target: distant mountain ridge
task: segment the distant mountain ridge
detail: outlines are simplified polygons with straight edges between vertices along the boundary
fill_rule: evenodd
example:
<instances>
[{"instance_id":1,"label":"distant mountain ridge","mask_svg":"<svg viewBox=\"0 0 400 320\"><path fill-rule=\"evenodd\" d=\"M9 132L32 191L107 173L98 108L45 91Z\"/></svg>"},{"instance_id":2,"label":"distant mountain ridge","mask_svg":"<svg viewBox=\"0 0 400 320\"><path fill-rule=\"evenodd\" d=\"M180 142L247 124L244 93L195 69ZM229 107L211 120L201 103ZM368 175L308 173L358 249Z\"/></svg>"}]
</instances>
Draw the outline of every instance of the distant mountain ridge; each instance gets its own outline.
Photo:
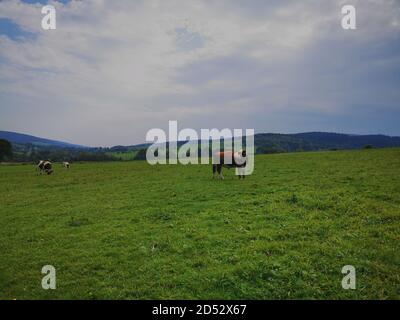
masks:
<instances>
[{"instance_id":1,"label":"distant mountain ridge","mask_svg":"<svg viewBox=\"0 0 400 320\"><path fill-rule=\"evenodd\" d=\"M254 140L255 140L256 153L294 152L299 151L333 150L338 149L357 149L365 147L369 145L376 148L391 147L400 147L400 137L383 135L361 135L323 132L307 132L305 133L289 134L263 133L255 134ZM93 148L65 142L42 138L26 134L6 131L0 131L0 139L6 139L16 146L27 146L31 145L41 149L61 148L68 149L81 149L114 152L127 152L147 148L151 143L146 143L129 146L123 146L119 145L108 148ZM182 145L186 141L179 141L178 146Z\"/></svg>"},{"instance_id":2,"label":"distant mountain ridge","mask_svg":"<svg viewBox=\"0 0 400 320\"><path fill-rule=\"evenodd\" d=\"M387 147L398 146L400 141L400 137L383 135L382 134L376 135L367 135L345 134L334 133L318 132L310 132L308 133L301 133L293 135L299 137L312 143L323 143L331 147L344 148L359 148L369 144L375 147Z\"/></svg>"},{"instance_id":3,"label":"distant mountain ridge","mask_svg":"<svg viewBox=\"0 0 400 320\"><path fill-rule=\"evenodd\" d=\"M360 135L322 132L306 132L308 133L286 134L263 133L255 135L255 143L258 153L269 153L269 151L283 152L306 151L324 150L345 149L357 149L369 146L377 148L392 147L400 147L400 137L395 137L383 135Z\"/></svg>"},{"instance_id":4,"label":"distant mountain ridge","mask_svg":"<svg viewBox=\"0 0 400 320\"><path fill-rule=\"evenodd\" d=\"M49 146L47 147L73 148L89 148L84 146L65 142L54 140L42 138L26 134L19 133L7 131L0 131L0 139L5 139L9 141L13 144L30 144L43 147Z\"/></svg>"}]
</instances>

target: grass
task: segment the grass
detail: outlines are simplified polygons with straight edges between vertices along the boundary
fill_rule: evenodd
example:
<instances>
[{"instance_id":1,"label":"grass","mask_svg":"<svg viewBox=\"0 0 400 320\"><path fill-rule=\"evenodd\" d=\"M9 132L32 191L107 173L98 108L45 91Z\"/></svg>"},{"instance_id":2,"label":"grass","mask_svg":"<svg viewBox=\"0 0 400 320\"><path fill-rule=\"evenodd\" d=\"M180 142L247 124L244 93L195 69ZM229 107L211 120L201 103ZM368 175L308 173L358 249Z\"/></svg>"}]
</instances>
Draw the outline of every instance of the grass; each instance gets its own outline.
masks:
<instances>
[{"instance_id":1,"label":"grass","mask_svg":"<svg viewBox=\"0 0 400 320\"><path fill-rule=\"evenodd\" d=\"M135 157L138 151L136 150L130 150L132 151L124 152L115 152L117 151L111 152L107 152L106 155L110 156L119 160L124 161L133 160Z\"/></svg>"},{"instance_id":2,"label":"grass","mask_svg":"<svg viewBox=\"0 0 400 320\"><path fill-rule=\"evenodd\" d=\"M399 229L400 225L400 149L369 150L281 154L256 156L254 174L243 181L238 181L233 170L225 171L225 181L211 180L211 166L151 165L141 161L130 162L73 164L69 171L56 164L54 176L37 176L31 165L0 166L0 299L276 299L400 299ZM57 273L57 290L41 289L41 268L48 264L55 266ZM357 290L344 290L341 286L341 267L353 264L357 273Z\"/></svg>"}]
</instances>

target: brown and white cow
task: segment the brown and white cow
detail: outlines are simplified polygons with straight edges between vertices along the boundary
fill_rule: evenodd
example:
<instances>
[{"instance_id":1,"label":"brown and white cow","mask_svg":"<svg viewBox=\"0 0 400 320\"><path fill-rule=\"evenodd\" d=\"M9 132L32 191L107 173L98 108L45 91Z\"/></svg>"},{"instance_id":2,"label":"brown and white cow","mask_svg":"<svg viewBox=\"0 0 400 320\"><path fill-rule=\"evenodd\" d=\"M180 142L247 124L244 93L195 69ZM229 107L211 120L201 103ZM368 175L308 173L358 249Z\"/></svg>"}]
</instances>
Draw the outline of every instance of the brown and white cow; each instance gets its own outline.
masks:
<instances>
[{"instance_id":1,"label":"brown and white cow","mask_svg":"<svg viewBox=\"0 0 400 320\"><path fill-rule=\"evenodd\" d=\"M222 167L231 168L236 168L238 175L239 179L245 179L245 171L246 163L247 159L245 150L241 150L237 152L230 151L216 152L213 157L213 179L218 171L219 178L224 179L222 172Z\"/></svg>"}]
</instances>

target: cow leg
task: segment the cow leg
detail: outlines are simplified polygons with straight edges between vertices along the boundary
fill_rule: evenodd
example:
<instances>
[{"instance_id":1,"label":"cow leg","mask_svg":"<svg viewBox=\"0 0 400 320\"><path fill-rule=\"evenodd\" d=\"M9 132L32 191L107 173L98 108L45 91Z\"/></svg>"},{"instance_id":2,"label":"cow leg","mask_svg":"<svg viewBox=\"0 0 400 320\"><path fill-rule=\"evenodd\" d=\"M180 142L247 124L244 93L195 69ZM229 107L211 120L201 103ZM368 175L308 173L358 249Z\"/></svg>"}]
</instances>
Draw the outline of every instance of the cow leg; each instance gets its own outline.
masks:
<instances>
[{"instance_id":1,"label":"cow leg","mask_svg":"<svg viewBox=\"0 0 400 320\"><path fill-rule=\"evenodd\" d=\"M244 179L245 177L244 172L245 174L245 168L242 167L238 168L239 178L240 179Z\"/></svg>"},{"instance_id":2,"label":"cow leg","mask_svg":"<svg viewBox=\"0 0 400 320\"><path fill-rule=\"evenodd\" d=\"M215 177L215 175L217 171L217 165L215 164L214 163L212 167L213 173L213 180Z\"/></svg>"},{"instance_id":3,"label":"cow leg","mask_svg":"<svg viewBox=\"0 0 400 320\"><path fill-rule=\"evenodd\" d=\"M239 181L241 179L242 175L242 168L238 167L236 169L236 175L238 175Z\"/></svg>"},{"instance_id":4,"label":"cow leg","mask_svg":"<svg viewBox=\"0 0 400 320\"><path fill-rule=\"evenodd\" d=\"M222 165L217 165L217 169L220 179L222 179L223 181L224 178L222 174Z\"/></svg>"}]
</instances>

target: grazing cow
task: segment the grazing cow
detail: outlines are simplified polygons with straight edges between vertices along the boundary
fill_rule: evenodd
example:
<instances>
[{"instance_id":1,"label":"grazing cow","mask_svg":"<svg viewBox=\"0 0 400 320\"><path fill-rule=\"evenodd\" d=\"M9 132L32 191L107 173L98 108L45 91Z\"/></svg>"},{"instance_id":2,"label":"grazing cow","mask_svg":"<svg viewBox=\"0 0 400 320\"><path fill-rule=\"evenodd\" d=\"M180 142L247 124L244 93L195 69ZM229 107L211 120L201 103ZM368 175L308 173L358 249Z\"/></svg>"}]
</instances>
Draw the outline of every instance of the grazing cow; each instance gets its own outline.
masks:
<instances>
[{"instance_id":1,"label":"grazing cow","mask_svg":"<svg viewBox=\"0 0 400 320\"><path fill-rule=\"evenodd\" d=\"M46 161L43 166L44 168L44 172L45 172L49 175L53 172L52 165L53 164L49 161Z\"/></svg>"},{"instance_id":2,"label":"grazing cow","mask_svg":"<svg viewBox=\"0 0 400 320\"><path fill-rule=\"evenodd\" d=\"M70 163L68 162L63 162L62 165L64 168L69 169L70 167Z\"/></svg>"},{"instance_id":3,"label":"grazing cow","mask_svg":"<svg viewBox=\"0 0 400 320\"><path fill-rule=\"evenodd\" d=\"M41 172L45 169L43 167L45 162L44 160L40 160L36 168L38 172L39 173L43 173Z\"/></svg>"},{"instance_id":4,"label":"grazing cow","mask_svg":"<svg viewBox=\"0 0 400 320\"><path fill-rule=\"evenodd\" d=\"M49 175L53 172L52 165L53 164L49 161L40 160L38 165L37 166L38 169L40 174L42 174L44 172L48 174Z\"/></svg>"},{"instance_id":5,"label":"grazing cow","mask_svg":"<svg viewBox=\"0 0 400 320\"><path fill-rule=\"evenodd\" d=\"M218 171L219 178L224 179L222 172L222 167L231 168L236 168L237 170L239 179L245 179L245 171L246 163L247 159L245 150L241 150L237 152L230 151L218 152L214 154L213 161L213 179Z\"/></svg>"}]
</instances>

